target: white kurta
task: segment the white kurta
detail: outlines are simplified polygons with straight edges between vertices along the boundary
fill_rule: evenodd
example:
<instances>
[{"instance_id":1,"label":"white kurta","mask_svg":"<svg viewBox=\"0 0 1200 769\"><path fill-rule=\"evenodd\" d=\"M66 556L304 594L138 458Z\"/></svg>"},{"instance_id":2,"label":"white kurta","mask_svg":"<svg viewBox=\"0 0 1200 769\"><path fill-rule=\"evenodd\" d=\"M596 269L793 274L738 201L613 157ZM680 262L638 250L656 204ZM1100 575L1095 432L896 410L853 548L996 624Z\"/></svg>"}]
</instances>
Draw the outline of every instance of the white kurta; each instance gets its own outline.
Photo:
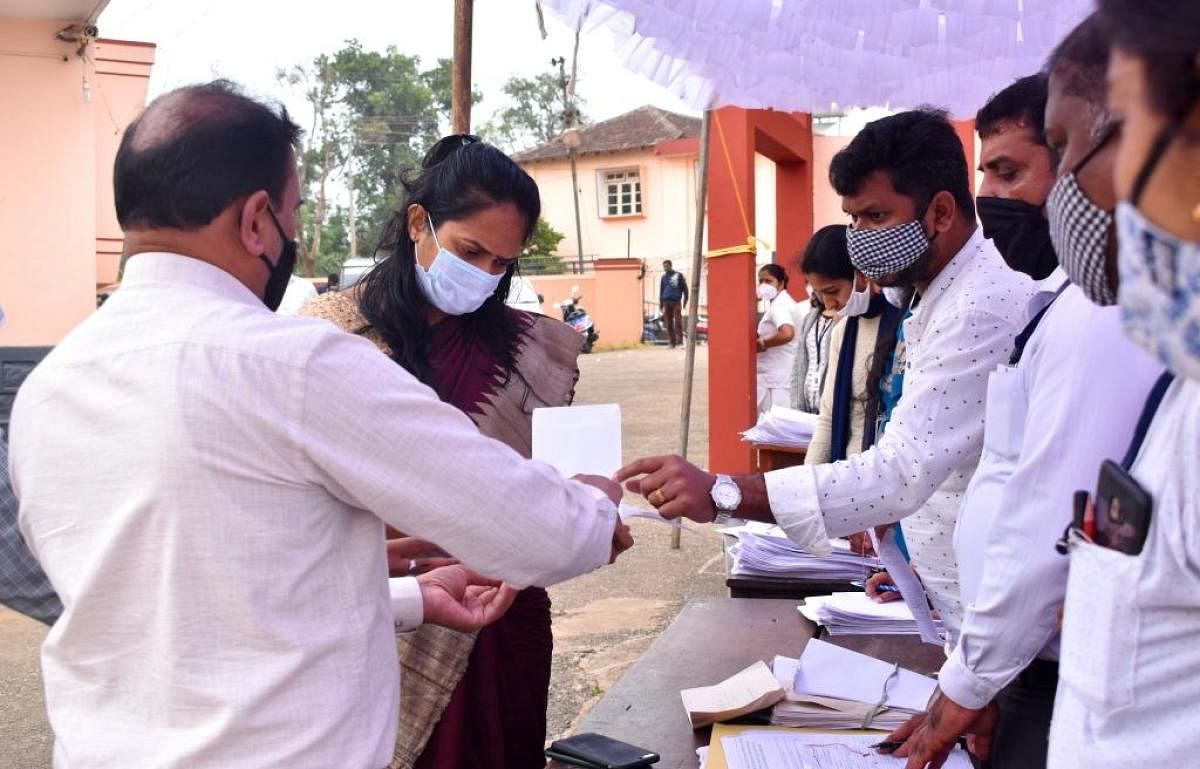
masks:
<instances>
[{"instance_id":1,"label":"white kurta","mask_svg":"<svg viewBox=\"0 0 1200 769\"><path fill-rule=\"evenodd\" d=\"M1118 307L1097 307L1072 285L1049 308L1027 345L1018 367L1003 366L991 375L983 455L964 499L954 539L966 614L959 642L938 676L942 690L960 705L980 709L1037 657L1057 659L1057 616L1065 595L1068 560L1054 549L1071 516L1074 491L1094 488L1099 464L1106 459L1120 460L1133 435L1146 396L1162 368L1124 336ZM1058 271L1043 284L1052 294L1067 278Z\"/></svg>"},{"instance_id":2,"label":"white kurta","mask_svg":"<svg viewBox=\"0 0 1200 769\"><path fill-rule=\"evenodd\" d=\"M1153 499L1152 521L1142 553L1135 556L1080 542L1072 546L1061 648L1060 678L1051 731L1048 766L1052 769L1127 769L1131 767L1191 767L1200 763L1200 444L1200 383L1179 379L1168 389L1131 473Z\"/></svg>"},{"instance_id":3,"label":"white kurta","mask_svg":"<svg viewBox=\"0 0 1200 769\"><path fill-rule=\"evenodd\" d=\"M599 509L592 493L543 464L524 460L506 445L481 437L472 422L362 339L321 320L277 317L230 274L198 260L172 254L141 254L129 260L122 289L71 334L32 373L18 395L11 426L11 461L23 532L66 607L45 641L42 656L48 714L56 736L55 765L60 768L215 767L381 769L392 757L397 719L399 678L381 520L439 545L473 569L520 586L552 583L593 569L609 560L615 508Z\"/></svg>"}]
</instances>

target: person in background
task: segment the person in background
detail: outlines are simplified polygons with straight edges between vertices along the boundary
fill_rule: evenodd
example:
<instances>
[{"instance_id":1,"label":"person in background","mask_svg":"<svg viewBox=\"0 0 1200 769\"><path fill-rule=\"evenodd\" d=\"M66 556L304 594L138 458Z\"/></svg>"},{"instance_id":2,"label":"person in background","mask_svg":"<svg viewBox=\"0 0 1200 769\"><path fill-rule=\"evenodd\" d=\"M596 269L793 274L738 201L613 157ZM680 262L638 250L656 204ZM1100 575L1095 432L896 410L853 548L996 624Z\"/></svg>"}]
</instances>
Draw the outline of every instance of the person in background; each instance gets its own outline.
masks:
<instances>
[{"instance_id":1,"label":"person in background","mask_svg":"<svg viewBox=\"0 0 1200 769\"><path fill-rule=\"evenodd\" d=\"M531 235L541 210L535 181L501 151L467 134L444 137L428 151L419 170L406 177L404 202L386 227L380 249L386 257L351 291L327 294L305 306L302 315L328 319L344 330L370 340L401 367L431 387L441 399L469 416L483 434L501 441L526 457L531 454L533 408L570 405L578 374L579 334L558 320L513 309L504 303L516 276L517 259ZM542 768L553 643L550 599L542 587L523 589L503 618L473 635L430 626L397 636L402 675L400 719L393 767ZM448 562L444 553L428 543L412 538L388 542L394 567L405 573Z\"/></svg>"},{"instance_id":2,"label":"person in background","mask_svg":"<svg viewBox=\"0 0 1200 769\"><path fill-rule=\"evenodd\" d=\"M288 283L279 307L276 312L281 315L292 316L299 314L304 305L318 296L318 292L312 282L300 276L294 274L289 277Z\"/></svg>"},{"instance_id":3,"label":"person in background","mask_svg":"<svg viewBox=\"0 0 1200 769\"><path fill-rule=\"evenodd\" d=\"M74 330L31 372L16 397L10 429L11 468L23 536L62 600L63 612L46 637L41 656L56 767L76 769L123 766L320 767L379 769L392 760L400 685L394 631L433 621L467 631L498 618L514 594L468 572L470 566L517 588L560 581L605 565L630 543L615 512L620 490L604 478L580 484L480 434L472 422L368 343L323 321L275 315L293 267L301 196L294 151L301 130L283 111L252 100L225 80L164 93L129 125L118 148L113 175L116 210L129 256L120 290ZM383 521L439 545L463 564L388 582Z\"/></svg>"},{"instance_id":4,"label":"person in background","mask_svg":"<svg viewBox=\"0 0 1200 769\"><path fill-rule=\"evenodd\" d=\"M1122 506L1128 521L1136 516L1135 488L1149 498L1144 544L1121 551L1074 533L1070 541L1070 573L1063 619L1061 677L1050 736L1049 764L1057 769L1191 765L1200 749L1200 700L1196 696L1196 671L1200 669L1200 492L1200 172L1200 4L1161 0L1098 0L1100 21L1111 42L1107 102L1122 130L1112 167L1119 247L1117 296L1125 333L1169 370L1146 401L1141 425L1115 478L1130 489ZM1094 524L1099 530L1105 510L1098 507Z\"/></svg>"},{"instance_id":5,"label":"person in background","mask_svg":"<svg viewBox=\"0 0 1200 769\"><path fill-rule=\"evenodd\" d=\"M61 602L41 567L29 550L19 529L17 501L13 493L9 472L7 443L0 435L0 603L47 625L53 625L62 611ZM5 324L5 313L0 307L0 328Z\"/></svg>"},{"instance_id":6,"label":"person in background","mask_svg":"<svg viewBox=\"0 0 1200 769\"><path fill-rule=\"evenodd\" d=\"M805 459L806 465L838 461L864 450L873 443L878 402L871 394L878 387L872 387L869 378L879 342L889 343L893 339L901 312L887 302L852 265L846 245L846 225L829 225L817 231L806 248L799 265L815 292L840 319L831 333L827 358L830 369L825 373L819 396L818 420ZM797 365L794 387L800 384L800 369Z\"/></svg>"},{"instance_id":7,"label":"person in background","mask_svg":"<svg viewBox=\"0 0 1200 769\"><path fill-rule=\"evenodd\" d=\"M778 523L795 543L816 553L829 552L829 539L904 519L905 541L913 561L926 564L920 573L933 603L950 629L956 629L962 615L951 539L963 493L981 455L987 376L1010 356L1013 340L1024 324L1025 306L1034 291L1031 279L1009 269L993 245L978 229L963 146L944 112L913 109L869 123L831 162L830 179L851 221L846 243L854 266L881 286L913 288L906 319L899 325L892 369L904 379L900 396L888 414L884 431L870 449L837 462L732 477L707 473L676 456L644 458L621 469L616 476L666 515L710 522L720 511Z\"/></svg>"},{"instance_id":8,"label":"person in background","mask_svg":"<svg viewBox=\"0 0 1200 769\"><path fill-rule=\"evenodd\" d=\"M839 311L849 296L853 287L853 268L848 265L848 255L845 262L850 274L806 273L811 308L799 323L799 336L791 378L791 407L809 413L817 414L820 408L821 392L827 376L831 340ZM821 249L824 242L832 233L833 226L827 226L814 233L802 254L798 254L794 262L800 268L809 254ZM834 261L824 265L821 269L834 269L842 266ZM843 247L844 253L844 227L842 227Z\"/></svg>"},{"instance_id":9,"label":"person in background","mask_svg":"<svg viewBox=\"0 0 1200 769\"><path fill-rule=\"evenodd\" d=\"M765 303L765 309L757 328L757 392L759 413L764 413L774 405L788 406L791 402L790 385L797 342L795 317L797 304L787 291L788 277L784 268L776 264L766 264L758 270L757 297Z\"/></svg>"},{"instance_id":10,"label":"person in background","mask_svg":"<svg viewBox=\"0 0 1200 769\"><path fill-rule=\"evenodd\" d=\"M682 274L674 270L671 260L664 260L662 264L664 272L660 281L660 309L664 317L664 322L667 328L669 346L673 348L682 344L683 335L682 310L687 304L689 291L686 280Z\"/></svg>"},{"instance_id":11,"label":"person in background","mask_svg":"<svg viewBox=\"0 0 1200 769\"><path fill-rule=\"evenodd\" d=\"M1070 500L1076 490L1093 486L1101 462L1120 458L1133 435L1143 402L1162 369L1124 336L1117 307L1096 305L1058 267L1039 281L1010 364L990 374L983 455L964 498L954 539L965 617L958 641L943 668L926 716L917 716L891 736L907 740L898 755L908 757L908 769L937 765L963 733L973 732L973 748L996 769L1038 769L1047 765L1048 739L1060 669L1057 617L1066 589L1068 563L1054 548L1071 518ZM1018 94L1001 92L984 110L1015 127L1041 116L1045 135L1061 149L1063 160L1051 192L1050 227L1065 234L1063 260L1067 264L1089 263L1113 250L1107 230L1099 242L1085 236L1087 223L1073 218L1093 198L1111 197L1111 177L1079 165L1095 145L1096 128L1112 123L1103 107L1106 46L1094 17L1070 33L1049 58L1049 95L1018 80ZM998 245L1008 264L1036 274L1044 268L1037 256L1044 238L1002 238ZM984 137L981 157L995 158L992 138L1011 138L1011 128ZM1030 171L1025 188L1044 189L1049 181ZM1049 176L1048 149L1031 164ZM1113 144L1091 160L1110 166ZM985 176L987 191L1010 192ZM1036 233L1040 212L1026 230Z\"/></svg>"}]
</instances>

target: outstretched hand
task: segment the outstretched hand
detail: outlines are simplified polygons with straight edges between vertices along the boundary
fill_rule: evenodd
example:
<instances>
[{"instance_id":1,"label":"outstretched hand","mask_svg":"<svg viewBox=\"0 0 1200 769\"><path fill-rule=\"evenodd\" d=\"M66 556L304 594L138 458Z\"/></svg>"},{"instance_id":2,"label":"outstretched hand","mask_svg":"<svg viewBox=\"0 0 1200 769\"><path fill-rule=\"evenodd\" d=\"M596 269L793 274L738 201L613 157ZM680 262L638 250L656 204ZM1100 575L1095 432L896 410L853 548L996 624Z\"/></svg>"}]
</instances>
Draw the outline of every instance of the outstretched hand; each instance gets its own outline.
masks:
<instances>
[{"instance_id":1,"label":"outstretched hand","mask_svg":"<svg viewBox=\"0 0 1200 769\"><path fill-rule=\"evenodd\" d=\"M421 590L424 610L424 622L463 632L473 632L497 620L505 614L515 599L518 591L514 588L499 581L485 578L458 564L434 569L416 577Z\"/></svg>"},{"instance_id":2,"label":"outstretched hand","mask_svg":"<svg viewBox=\"0 0 1200 769\"><path fill-rule=\"evenodd\" d=\"M640 459L618 470L614 477L617 482L624 482L629 491L642 495L664 518L671 519L686 517L700 523L711 522L718 515L710 493L715 481L715 476L690 463L678 455L668 455Z\"/></svg>"}]
</instances>

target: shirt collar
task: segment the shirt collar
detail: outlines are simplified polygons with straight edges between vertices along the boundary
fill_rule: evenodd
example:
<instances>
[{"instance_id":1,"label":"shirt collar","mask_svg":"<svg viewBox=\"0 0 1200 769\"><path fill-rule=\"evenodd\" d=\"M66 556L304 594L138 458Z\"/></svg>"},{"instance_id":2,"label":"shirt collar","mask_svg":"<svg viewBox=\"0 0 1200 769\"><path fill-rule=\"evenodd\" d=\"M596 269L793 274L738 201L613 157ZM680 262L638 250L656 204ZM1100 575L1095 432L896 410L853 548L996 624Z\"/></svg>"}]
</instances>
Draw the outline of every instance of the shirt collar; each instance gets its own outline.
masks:
<instances>
[{"instance_id":1,"label":"shirt collar","mask_svg":"<svg viewBox=\"0 0 1200 769\"><path fill-rule=\"evenodd\" d=\"M928 307L940 294L944 293L951 284L967 267L981 248L984 239L981 228L977 226L968 240L934 279L920 298L920 302L916 307Z\"/></svg>"},{"instance_id":2,"label":"shirt collar","mask_svg":"<svg viewBox=\"0 0 1200 769\"><path fill-rule=\"evenodd\" d=\"M1068 279L1066 272L1061 266L1057 266L1051 274L1044 278L1034 282L1035 290L1035 294L1046 293L1056 293Z\"/></svg>"},{"instance_id":3,"label":"shirt collar","mask_svg":"<svg viewBox=\"0 0 1200 769\"><path fill-rule=\"evenodd\" d=\"M266 308L261 299L231 274L221 268L197 258L170 252L144 252L132 256L126 263L122 279L122 287L159 284L178 285L201 289L244 304Z\"/></svg>"}]
</instances>

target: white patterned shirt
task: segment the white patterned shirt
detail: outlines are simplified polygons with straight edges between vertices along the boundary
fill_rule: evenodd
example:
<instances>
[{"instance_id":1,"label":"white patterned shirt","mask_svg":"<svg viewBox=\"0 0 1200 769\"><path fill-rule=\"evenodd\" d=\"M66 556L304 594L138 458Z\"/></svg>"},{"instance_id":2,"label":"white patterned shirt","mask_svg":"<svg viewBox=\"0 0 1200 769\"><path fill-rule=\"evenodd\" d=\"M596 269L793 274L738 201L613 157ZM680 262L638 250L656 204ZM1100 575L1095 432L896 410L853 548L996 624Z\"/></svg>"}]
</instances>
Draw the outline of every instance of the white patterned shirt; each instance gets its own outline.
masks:
<instances>
[{"instance_id":1,"label":"white patterned shirt","mask_svg":"<svg viewBox=\"0 0 1200 769\"><path fill-rule=\"evenodd\" d=\"M903 519L919 510L936 525L922 527L920 547L945 556L943 566L922 576L931 598L950 626L957 626L958 588L952 560L952 535L962 495L979 459L983 438L984 406L988 377L997 365L1008 361L1015 337L1023 329L1026 306L1035 289L1031 278L1010 269L978 228L963 247L935 277L903 326L907 346L903 392L885 431L872 448L835 463L787 468L765 474L770 507L777 522L799 546L823 553L831 536L841 536Z\"/></svg>"},{"instance_id":2,"label":"white patterned shirt","mask_svg":"<svg viewBox=\"0 0 1200 769\"><path fill-rule=\"evenodd\" d=\"M393 755L399 689L391 598L388 588L383 522L439 545L469 567L520 587L562 581L608 562L616 511L582 486L478 433L473 423L365 341L322 320L278 317L230 274L197 259L162 253L137 255L128 262L122 288L35 368L18 394L11 424L11 459L23 534L63 600L64 612L45 640L42 661L57 769L211 767L382 769Z\"/></svg>"}]
</instances>

